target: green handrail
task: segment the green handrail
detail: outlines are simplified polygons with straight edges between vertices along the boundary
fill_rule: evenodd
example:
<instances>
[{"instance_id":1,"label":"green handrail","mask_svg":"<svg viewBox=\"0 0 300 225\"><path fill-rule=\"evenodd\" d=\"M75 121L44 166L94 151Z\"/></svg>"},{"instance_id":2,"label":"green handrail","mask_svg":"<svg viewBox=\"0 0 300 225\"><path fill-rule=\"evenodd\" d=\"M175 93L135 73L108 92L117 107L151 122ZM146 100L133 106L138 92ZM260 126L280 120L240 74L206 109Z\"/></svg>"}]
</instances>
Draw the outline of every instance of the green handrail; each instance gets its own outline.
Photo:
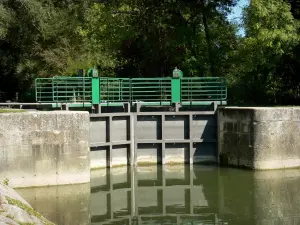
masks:
<instances>
[{"instance_id":1,"label":"green handrail","mask_svg":"<svg viewBox=\"0 0 300 225\"><path fill-rule=\"evenodd\" d=\"M181 81L181 101L226 101L227 99L227 89L226 82L225 78L219 77L195 77L191 78L182 78Z\"/></svg>"},{"instance_id":2,"label":"green handrail","mask_svg":"<svg viewBox=\"0 0 300 225\"><path fill-rule=\"evenodd\" d=\"M55 77L51 78L38 78L35 80L36 100L37 102L56 103L84 102L91 102L92 96L92 82L91 78L87 77Z\"/></svg>"},{"instance_id":3,"label":"green handrail","mask_svg":"<svg viewBox=\"0 0 300 225\"><path fill-rule=\"evenodd\" d=\"M35 80L36 102L55 103L81 103L100 104L122 103L127 102L134 104L140 102L150 105L170 105L175 102L186 104L197 104L201 102L226 102L227 98L227 87L225 78L219 77L193 77L161 78L121 78L99 77L64 77L60 76L51 78L38 78Z\"/></svg>"}]
</instances>

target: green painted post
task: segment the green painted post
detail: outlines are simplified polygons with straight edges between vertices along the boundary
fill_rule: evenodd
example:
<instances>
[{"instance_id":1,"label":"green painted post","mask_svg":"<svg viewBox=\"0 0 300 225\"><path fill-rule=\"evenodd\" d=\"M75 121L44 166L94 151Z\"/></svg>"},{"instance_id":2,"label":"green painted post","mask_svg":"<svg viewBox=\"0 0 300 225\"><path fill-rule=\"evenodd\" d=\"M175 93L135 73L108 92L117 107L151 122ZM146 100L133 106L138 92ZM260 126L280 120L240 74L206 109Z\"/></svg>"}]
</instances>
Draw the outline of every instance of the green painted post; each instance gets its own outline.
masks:
<instances>
[{"instance_id":1,"label":"green painted post","mask_svg":"<svg viewBox=\"0 0 300 225\"><path fill-rule=\"evenodd\" d=\"M92 80L92 104L100 104L100 78L93 77Z\"/></svg>"},{"instance_id":2,"label":"green painted post","mask_svg":"<svg viewBox=\"0 0 300 225\"><path fill-rule=\"evenodd\" d=\"M98 71L95 69L89 69L88 72L88 76L91 77L92 77L92 102L93 106L95 104L100 104L100 78L98 76Z\"/></svg>"},{"instance_id":3,"label":"green painted post","mask_svg":"<svg viewBox=\"0 0 300 225\"><path fill-rule=\"evenodd\" d=\"M172 103L180 103L181 101L181 79L183 76L183 75L182 71L176 68L173 70L173 74L171 82L171 97Z\"/></svg>"}]
</instances>

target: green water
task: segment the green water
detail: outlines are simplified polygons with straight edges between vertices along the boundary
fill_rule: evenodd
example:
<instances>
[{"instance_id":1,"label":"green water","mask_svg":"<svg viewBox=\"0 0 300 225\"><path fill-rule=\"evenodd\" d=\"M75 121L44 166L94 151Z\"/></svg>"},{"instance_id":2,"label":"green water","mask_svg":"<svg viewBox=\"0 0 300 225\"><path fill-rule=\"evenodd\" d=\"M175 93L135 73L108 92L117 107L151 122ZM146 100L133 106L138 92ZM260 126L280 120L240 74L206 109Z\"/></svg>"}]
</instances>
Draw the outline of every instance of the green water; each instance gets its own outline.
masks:
<instances>
[{"instance_id":1,"label":"green water","mask_svg":"<svg viewBox=\"0 0 300 225\"><path fill-rule=\"evenodd\" d=\"M300 170L284 170L256 172L234 169L199 166L156 166L132 168L128 167L91 171L92 180L90 184L17 190L30 204L47 218L59 225L93 224L118 225L165 224L184 224L188 225L205 224L233 224L249 225L256 224L268 225L275 224L300 224Z\"/></svg>"}]
</instances>

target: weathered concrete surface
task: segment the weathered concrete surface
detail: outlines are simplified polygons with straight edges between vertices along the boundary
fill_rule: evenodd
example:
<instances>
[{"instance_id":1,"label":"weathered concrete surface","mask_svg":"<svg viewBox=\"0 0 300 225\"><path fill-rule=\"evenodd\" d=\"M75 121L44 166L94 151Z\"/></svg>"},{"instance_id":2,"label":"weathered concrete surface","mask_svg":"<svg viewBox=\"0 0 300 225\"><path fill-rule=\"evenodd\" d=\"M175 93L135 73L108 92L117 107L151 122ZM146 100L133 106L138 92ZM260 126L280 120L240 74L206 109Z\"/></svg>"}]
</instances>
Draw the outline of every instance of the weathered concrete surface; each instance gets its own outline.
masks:
<instances>
[{"instance_id":1,"label":"weathered concrete surface","mask_svg":"<svg viewBox=\"0 0 300 225\"><path fill-rule=\"evenodd\" d=\"M35 112L13 113L6 113L0 114L0 181L7 179L11 187L17 187L40 186L85 183L90 182L89 147L89 116L88 112L78 112L55 111L51 112Z\"/></svg>"},{"instance_id":2,"label":"weathered concrete surface","mask_svg":"<svg viewBox=\"0 0 300 225\"><path fill-rule=\"evenodd\" d=\"M275 107L265 108L254 107L250 108L246 107L223 107L218 109L218 148L221 164L252 168L253 169L274 169L300 167L300 141L299 137L300 125L300 107L285 107Z\"/></svg>"},{"instance_id":3,"label":"weathered concrete surface","mask_svg":"<svg viewBox=\"0 0 300 225\"><path fill-rule=\"evenodd\" d=\"M7 225L31 224L42 225L51 225L54 224L50 222L32 208L23 198L19 196L17 192L5 185L0 184L0 224Z\"/></svg>"}]
</instances>

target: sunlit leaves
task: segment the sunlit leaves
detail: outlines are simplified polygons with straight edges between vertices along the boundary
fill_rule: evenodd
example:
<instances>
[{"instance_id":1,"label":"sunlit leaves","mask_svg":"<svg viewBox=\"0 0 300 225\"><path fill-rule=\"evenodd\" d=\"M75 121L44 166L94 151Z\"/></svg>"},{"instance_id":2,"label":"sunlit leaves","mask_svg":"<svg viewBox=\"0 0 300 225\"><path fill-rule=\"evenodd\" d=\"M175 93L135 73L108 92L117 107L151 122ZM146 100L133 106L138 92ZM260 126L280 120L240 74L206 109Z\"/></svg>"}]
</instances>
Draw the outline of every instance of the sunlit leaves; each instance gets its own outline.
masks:
<instances>
[{"instance_id":1,"label":"sunlit leaves","mask_svg":"<svg viewBox=\"0 0 300 225\"><path fill-rule=\"evenodd\" d=\"M290 54L299 42L298 23L294 18L291 12L291 8L288 2L284 0L252 0L250 6L244 10L244 25L246 36L241 39L239 49L236 53L235 68L232 72L231 81L234 87L237 88L237 92L245 102L250 102L258 104L271 103L278 103L278 96L284 96L283 89L287 88L286 79L282 79L282 75L278 73L278 66L281 65L282 58Z\"/></svg>"},{"instance_id":2,"label":"sunlit leaves","mask_svg":"<svg viewBox=\"0 0 300 225\"><path fill-rule=\"evenodd\" d=\"M9 26L12 21L12 17L11 13L8 9L4 7L4 5L0 3L0 39L5 37L8 31Z\"/></svg>"},{"instance_id":3,"label":"sunlit leaves","mask_svg":"<svg viewBox=\"0 0 300 225\"><path fill-rule=\"evenodd\" d=\"M275 54L283 54L290 47L298 43L299 39L297 34L298 24L294 19L291 13L290 5L283 0L270 0L266 1L262 0L253 0L250 7L245 10L245 25L247 36L246 43L250 45L254 44L272 49Z\"/></svg>"}]
</instances>

